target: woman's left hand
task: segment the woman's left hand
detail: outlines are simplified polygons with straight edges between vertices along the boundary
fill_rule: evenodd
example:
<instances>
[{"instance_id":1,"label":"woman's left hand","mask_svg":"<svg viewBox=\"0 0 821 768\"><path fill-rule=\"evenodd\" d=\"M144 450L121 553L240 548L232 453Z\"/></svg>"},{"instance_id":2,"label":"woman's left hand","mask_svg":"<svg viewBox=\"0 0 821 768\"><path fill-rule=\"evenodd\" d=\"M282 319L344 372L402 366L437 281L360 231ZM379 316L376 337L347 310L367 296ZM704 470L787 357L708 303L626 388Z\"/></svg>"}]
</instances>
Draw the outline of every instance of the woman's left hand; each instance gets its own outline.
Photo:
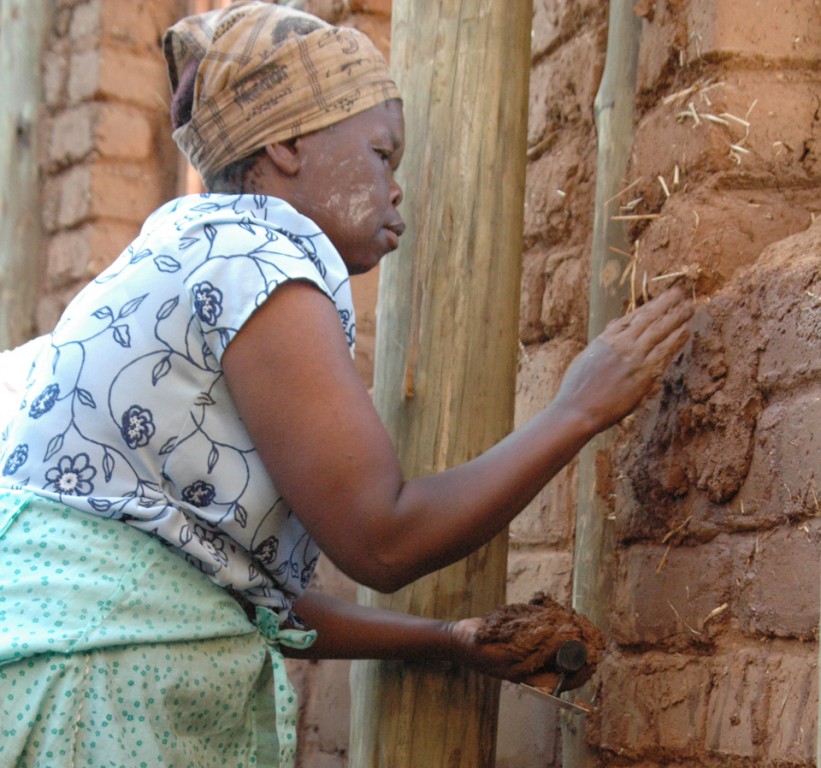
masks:
<instances>
[{"instance_id":1,"label":"woman's left hand","mask_svg":"<svg viewBox=\"0 0 821 768\"><path fill-rule=\"evenodd\" d=\"M521 671L522 659L505 647L492 643L479 643L476 638L476 633L483 624L482 618L470 618L450 623L450 630L452 641L452 660L467 667L494 677L518 683L528 683L553 691L558 684L560 678L557 674L542 670L534 674L526 674Z\"/></svg>"}]
</instances>

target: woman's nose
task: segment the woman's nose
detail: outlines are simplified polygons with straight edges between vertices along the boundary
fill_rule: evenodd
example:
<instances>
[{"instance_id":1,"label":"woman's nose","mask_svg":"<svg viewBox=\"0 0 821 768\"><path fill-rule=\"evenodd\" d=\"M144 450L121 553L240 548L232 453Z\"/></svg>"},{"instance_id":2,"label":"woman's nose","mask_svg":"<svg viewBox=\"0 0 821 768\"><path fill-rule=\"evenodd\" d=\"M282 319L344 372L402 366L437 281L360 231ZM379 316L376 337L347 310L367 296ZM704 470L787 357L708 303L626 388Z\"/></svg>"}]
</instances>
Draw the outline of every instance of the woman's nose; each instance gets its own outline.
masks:
<instances>
[{"instance_id":1,"label":"woman's nose","mask_svg":"<svg viewBox=\"0 0 821 768\"><path fill-rule=\"evenodd\" d=\"M392 179L391 183L390 192L390 198L391 202L394 207L398 207L401 203L403 199L403 191L401 187L395 179Z\"/></svg>"}]
</instances>

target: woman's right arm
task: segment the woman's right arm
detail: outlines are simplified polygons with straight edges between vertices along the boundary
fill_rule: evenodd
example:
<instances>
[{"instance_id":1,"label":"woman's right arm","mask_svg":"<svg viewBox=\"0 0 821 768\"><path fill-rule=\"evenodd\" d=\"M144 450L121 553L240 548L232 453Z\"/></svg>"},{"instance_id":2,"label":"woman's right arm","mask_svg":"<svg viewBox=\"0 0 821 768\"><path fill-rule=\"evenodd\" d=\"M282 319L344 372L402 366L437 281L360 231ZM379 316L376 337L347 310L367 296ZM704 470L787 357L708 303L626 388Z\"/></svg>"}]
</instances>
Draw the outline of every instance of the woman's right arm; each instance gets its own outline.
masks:
<instances>
[{"instance_id":1,"label":"woman's right arm","mask_svg":"<svg viewBox=\"0 0 821 768\"><path fill-rule=\"evenodd\" d=\"M359 582L381 591L391 591L469 554L502 530L593 435L613 424L636 407L687 338L686 323L693 310L680 291L673 290L614 323L571 364L555 400L543 412L472 461L437 474L404 481L394 448L353 365L334 305L312 285L296 282L278 288L247 322L225 352L223 366L230 391L253 442L280 493L321 548L341 570Z\"/></svg>"}]
</instances>

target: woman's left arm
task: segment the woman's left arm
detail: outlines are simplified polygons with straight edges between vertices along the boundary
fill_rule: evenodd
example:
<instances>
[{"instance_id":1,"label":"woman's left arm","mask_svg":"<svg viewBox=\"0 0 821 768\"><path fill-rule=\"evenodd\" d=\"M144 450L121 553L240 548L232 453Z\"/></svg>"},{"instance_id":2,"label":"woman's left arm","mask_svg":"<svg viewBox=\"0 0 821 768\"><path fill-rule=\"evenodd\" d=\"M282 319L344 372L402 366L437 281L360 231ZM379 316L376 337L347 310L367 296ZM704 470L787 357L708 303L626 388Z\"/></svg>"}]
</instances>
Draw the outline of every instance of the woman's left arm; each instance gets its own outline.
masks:
<instances>
[{"instance_id":1,"label":"woman's left arm","mask_svg":"<svg viewBox=\"0 0 821 768\"><path fill-rule=\"evenodd\" d=\"M296 602L294 610L309 628L317 630L318 636L313 645L303 650L282 647L283 655L294 658L329 659L373 659L415 661L449 661L498 678L520 681L511 671L518 659L492 645L476 643L475 636L483 621L477 618L452 621L424 618L387 610L358 605L308 589Z\"/></svg>"}]
</instances>

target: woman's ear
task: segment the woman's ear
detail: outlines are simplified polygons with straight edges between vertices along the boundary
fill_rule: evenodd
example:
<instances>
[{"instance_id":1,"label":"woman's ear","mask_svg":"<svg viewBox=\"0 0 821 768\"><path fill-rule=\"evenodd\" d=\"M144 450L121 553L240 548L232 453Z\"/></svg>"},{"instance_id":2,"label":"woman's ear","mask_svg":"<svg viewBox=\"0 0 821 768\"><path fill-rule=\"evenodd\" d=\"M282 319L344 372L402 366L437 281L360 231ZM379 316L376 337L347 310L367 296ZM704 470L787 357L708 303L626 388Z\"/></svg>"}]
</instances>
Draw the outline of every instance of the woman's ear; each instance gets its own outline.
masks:
<instances>
[{"instance_id":1,"label":"woman's ear","mask_svg":"<svg viewBox=\"0 0 821 768\"><path fill-rule=\"evenodd\" d=\"M301 168L302 160L297 138L273 144L266 145L265 150L267 155L277 169L283 174L287 176L295 176Z\"/></svg>"}]
</instances>

